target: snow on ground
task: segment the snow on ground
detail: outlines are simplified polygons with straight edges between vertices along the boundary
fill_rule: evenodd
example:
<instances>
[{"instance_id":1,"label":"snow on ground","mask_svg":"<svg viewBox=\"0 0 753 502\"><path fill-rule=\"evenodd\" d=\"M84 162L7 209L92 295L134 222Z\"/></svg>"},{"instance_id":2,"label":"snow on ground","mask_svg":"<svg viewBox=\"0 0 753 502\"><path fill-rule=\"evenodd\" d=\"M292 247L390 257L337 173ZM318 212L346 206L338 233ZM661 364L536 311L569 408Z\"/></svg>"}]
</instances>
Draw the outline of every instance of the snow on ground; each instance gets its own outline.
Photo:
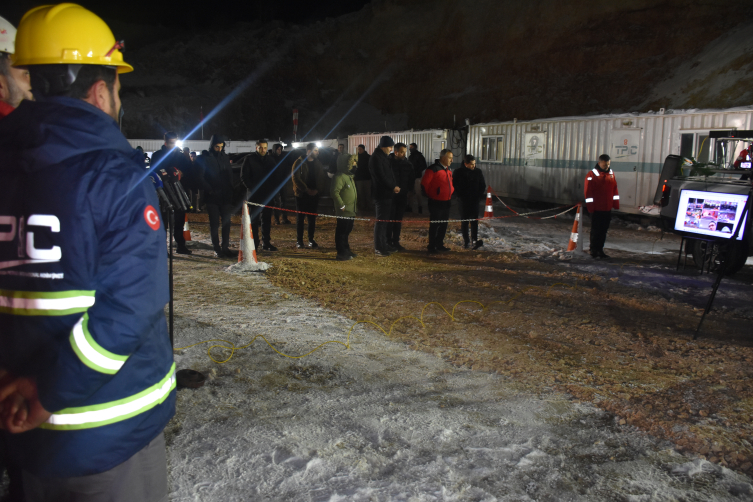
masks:
<instances>
[{"instance_id":1,"label":"snow on ground","mask_svg":"<svg viewBox=\"0 0 753 502\"><path fill-rule=\"evenodd\" d=\"M662 233L654 224L647 227L613 218L604 250L615 259L608 261L595 261L586 253L566 252L572 228L572 215L569 220L562 218L555 220L534 220L517 217L493 220L490 225L483 222L479 227L479 238L484 240L484 251L511 252L527 257L546 261L559 262L561 266L610 278L619 277L621 284L647 289L663 295L668 299L683 300L699 308L704 307L711 291L716 274L698 274L690 256L687 269L676 271L676 261L681 239L678 235ZM750 301L753 296L753 285L750 280L751 266L746 266L737 276L723 279L714 303L715 308L732 310L737 314L753 319L753 308ZM582 230L581 237L587 252L589 245L589 225L586 217L586 225ZM462 238L459 232L451 230L449 235L451 243L462 246Z\"/></svg>"},{"instance_id":2,"label":"snow on ground","mask_svg":"<svg viewBox=\"0 0 753 502\"><path fill-rule=\"evenodd\" d=\"M676 453L671 447L629 427L616 425L612 417L592 406L571 401L563 394L530 395L517 390L513 382L498 376L454 367L431 354L411 350L401 343L392 342L373 328L356 327L350 351L334 343L298 361L278 356L259 340L249 348L237 352L227 364L218 366L208 360L205 350L197 347L180 351L175 357L179 368L195 368L211 376L201 390L179 390L178 414L167 430L171 501L295 500L300 501L414 501L635 500L753 500L751 479L702 460L692 460ZM249 287L266 300L249 307L208 305L176 320L176 347L218 337L242 345L261 332L281 351L299 355L332 338L343 341L351 323L345 318L271 286L263 276L243 276Z\"/></svg>"}]
</instances>

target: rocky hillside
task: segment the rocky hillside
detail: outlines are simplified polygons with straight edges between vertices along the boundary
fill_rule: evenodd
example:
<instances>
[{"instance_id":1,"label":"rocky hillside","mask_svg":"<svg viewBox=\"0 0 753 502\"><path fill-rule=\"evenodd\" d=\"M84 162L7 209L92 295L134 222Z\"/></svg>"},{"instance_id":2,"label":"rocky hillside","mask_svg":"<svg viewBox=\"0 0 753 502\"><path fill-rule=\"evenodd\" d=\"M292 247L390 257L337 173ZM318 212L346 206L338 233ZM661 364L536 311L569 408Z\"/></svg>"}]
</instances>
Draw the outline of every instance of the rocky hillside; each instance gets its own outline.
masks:
<instances>
[{"instance_id":1,"label":"rocky hillside","mask_svg":"<svg viewBox=\"0 0 753 502\"><path fill-rule=\"evenodd\" d=\"M467 118L473 122L668 108L742 106L753 102L749 77L753 69L750 20L745 17L748 1L730 0L721 10L718 3L706 0L582 0L576 4L551 0L375 0L358 12L308 25L288 25L278 22L216 26L185 31L121 28L138 42L125 56L137 70L123 78L124 132L130 137L159 137L166 128L187 134L199 121L202 106L204 115L222 103L205 128L205 135L220 131L235 139L274 138L292 139L292 108L300 109L300 132L313 131L311 137L335 136L357 132L453 126Z\"/></svg>"}]
</instances>

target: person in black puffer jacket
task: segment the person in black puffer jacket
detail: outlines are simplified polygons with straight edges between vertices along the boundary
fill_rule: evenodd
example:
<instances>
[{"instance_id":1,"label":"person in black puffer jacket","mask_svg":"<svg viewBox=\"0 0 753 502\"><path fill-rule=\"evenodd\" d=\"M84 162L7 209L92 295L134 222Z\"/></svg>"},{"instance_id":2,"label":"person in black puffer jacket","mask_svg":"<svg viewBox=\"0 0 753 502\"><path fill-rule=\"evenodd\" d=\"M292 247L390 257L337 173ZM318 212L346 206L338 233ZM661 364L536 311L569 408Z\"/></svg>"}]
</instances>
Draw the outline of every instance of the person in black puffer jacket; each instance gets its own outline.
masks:
<instances>
[{"instance_id":1,"label":"person in black puffer jacket","mask_svg":"<svg viewBox=\"0 0 753 502\"><path fill-rule=\"evenodd\" d=\"M394 153L389 156L391 165L397 185L401 190L393 198L390 218L391 222L387 226L387 243L398 251L405 251L405 249L400 243L400 239L402 224L402 220L407 206L409 191L413 189L415 178L414 166L406 159L407 147L404 143L396 143Z\"/></svg>"},{"instance_id":2,"label":"person in black puffer jacket","mask_svg":"<svg viewBox=\"0 0 753 502\"><path fill-rule=\"evenodd\" d=\"M369 171L371 176L372 190L376 213L376 222L374 228L374 247L376 256L387 256L397 250L387 244L387 221L391 216L391 208L394 196L400 192L390 162L388 155L395 143L390 136L382 136L379 145L374 151L369 161Z\"/></svg>"},{"instance_id":3,"label":"person in black puffer jacket","mask_svg":"<svg viewBox=\"0 0 753 502\"><path fill-rule=\"evenodd\" d=\"M233 212L232 200L233 194L233 179L232 168L228 157L224 151L225 138L220 135L212 135L209 149L198 156L196 162L203 169L203 177L210 188L205 191L204 199L209 217L211 239L216 257L237 257L237 251L231 251L229 247L231 216ZM220 243L218 232L221 218L222 225L222 239Z\"/></svg>"},{"instance_id":4,"label":"person in black puffer jacket","mask_svg":"<svg viewBox=\"0 0 753 502\"><path fill-rule=\"evenodd\" d=\"M464 246L467 250L472 244L474 251L483 245L483 241L478 240L478 231L479 205L485 196L486 184L483 174L480 169L476 168L476 161L473 155L465 155L463 166L456 169L453 174L453 185L455 189L455 193L460 200L461 220L475 220L473 221L464 221L460 224L464 242ZM469 237L469 226L471 235Z\"/></svg>"},{"instance_id":5,"label":"person in black puffer jacket","mask_svg":"<svg viewBox=\"0 0 753 502\"><path fill-rule=\"evenodd\" d=\"M268 152L268 141L259 139L256 143L256 151L245 157L241 169L241 180L247 191L247 200L254 203L269 206L273 204L272 200L278 195L286 177L278 167L278 163ZM251 206L249 210L252 220L252 231L256 250L260 249L259 229L261 225L262 251L277 251L276 247L271 244L271 222L274 209L270 207Z\"/></svg>"}]
</instances>

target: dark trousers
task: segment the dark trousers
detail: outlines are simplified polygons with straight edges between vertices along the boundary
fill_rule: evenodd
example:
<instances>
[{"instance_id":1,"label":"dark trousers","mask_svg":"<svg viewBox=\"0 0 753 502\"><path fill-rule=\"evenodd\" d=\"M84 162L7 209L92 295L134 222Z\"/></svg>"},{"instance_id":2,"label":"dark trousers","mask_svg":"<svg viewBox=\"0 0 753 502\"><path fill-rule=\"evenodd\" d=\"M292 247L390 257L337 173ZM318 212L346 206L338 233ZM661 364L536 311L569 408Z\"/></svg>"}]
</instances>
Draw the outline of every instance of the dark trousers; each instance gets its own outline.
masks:
<instances>
[{"instance_id":1,"label":"dark trousers","mask_svg":"<svg viewBox=\"0 0 753 502\"><path fill-rule=\"evenodd\" d=\"M354 225L354 220L346 219L337 219L335 234L335 243L338 256L339 255L346 254L350 249L348 241L349 236L353 229Z\"/></svg>"},{"instance_id":2,"label":"dark trousers","mask_svg":"<svg viewBox=\"0 0 753 502\"><path fill-rule=\"evenodd\" d=\"M451 201L440 201L428 199L428 207L430 215L429 238L429 248L437 248L443 246L448 224L447 222L441 223L434 223L436 220L445 221L449 219Z\"/></svg>"},{"instance_id":3,"label":"dark trousers","mask_svg":"<svg viewBox=\"0 0 753 502\"><path fill-rule=\"evenodd\" d=\"M251 222L255 248L259 250L260 236L259 230L261 225L261 239L265 246L270 243L271 222L274 209L266 207L264 208L255 207L255 214Z\"/></svg>"},{"instance_id":4,"label":"dark trousers","mask_svg":"<svg viewBox=\"0 0 753 502\"><path fill-rule=\"evenodd\" d=\"M273 200L272 205L276 207L276 208L285 209L285 197L284 190L283 188ZM281 211L277 209L274 209L274 215L275 221L279 224L280 220L280 216L282 216L283 221L288 221L288 213L285 211Z\"/></svg>"},{"instance_id":5,"label":"dark trousers","mask_svg":"<svg viewBox=\"0 0 753 502\"><path fill-rule=\"evenodd\" d=\"M466 199L460 199L461 218L462 220L475 219L479 218L479 204L480 200L477 198L468 198ZM461 231L465 243L476 242L478 239L478 221L463 221L461 224ZM469 235L469 227L470 229L470 238Z\"/></svg>"},{"instance_id":6,"label":"dark trousers","mask_svg":"<svg viewBox=\"0 0 753 502\"><path fill-rule=\"evenodd\" d=\"M141 450L124 462L103 473L67 478L41 478L27 471L23 472L23 482L27 502L69 501L112 502L131 502L135 501L152 502L162 502L168 500L167 462L164 433L160 434Z\"/></svg>"},{"instance_id":7,"label":"dark trousers","mask_svg":"<svg viewBox=\"0 0 753 502\"><path fill-rule=\"evenodd\" d=\"M224 249L228 249L229 245L231 224L231 217L233 210L233 205L206 204L210 227L210 233L212 244L215 250ZM220 244L218 232L220 225L220 219L222 223L222 240Z\"/></svg>"},{"instance_id":8,"label":"dark trousers","mask_svg":"<svg viewBox=\"0 0 753 502\"><path fill-rule=\"evenodd\" d=\"M308 220L308 240L313 241L314 239L316 223L316 214L318 209L319 197L306 195L304 196L295 198L296 206L296 210L309 213L315 213L307 215L298 213L297 216L297 242L303 242L304 221Z\"/></svg>"},{"instance_id":9,"label":"dark trousers","mask_svg":"<svg viewBox=\"0 0 753 502\"><path fill-rule=\"evenodd\" d=\"M408 195L407 191L405 194L401 193L396 195L392 201L391 214L389 219L394 221L387 224L387 242L393 245L399 244L402 226L401 220L402 222L407 205Z\"/></svg>"},{"instance_id":10,"label":"dark trousers","mask_svg":"<svg viewBox=\"0 0 753 502\"><path fill-rule=\"evenodd\" d=\"M184 223L185 225L186 212L175 208L174 214L173 227L173 235L175 240L178 247L185 247L186 242L183 235Z\"/></svg>"},{"instance_id":11,"label":"dark trousers","mask_svg":"<svg viewBox=\"0 0 753 502\"><path fill-rule=\"evenodd\" d=\"M374 249L380 251L387 251L387 233L388 223L385 221L376 221L374 228ZM374 200L376 215L376 220L389 220L391 216L392 199L388 199L386 200Z\"/></svg>"},{"instance_id":12,"label":"dark trousers","mask_svg":"<svg viewBox=\"0 0 753 502\"><path fill-rule=\"evenodd\" d=\"M590 248L590 252L591 256L603 253L603 249L611 220L611 211L594 211L591 215Z\"/></svg>"},{"instance_id":13,"label":"dark trousers","mask_svg":"<svg viewBox=\"0 0 753 502\"><path fill-rule=\"evenodd\" d=\"M0 431L0 480L6 470L9 478L8 495L2 500L9 502L25 502L23 488L23 472L21 468L15 465L7 452L7 447L5 444L6 439L4 435L5 431Z\"/></svg>"}]
</instances>

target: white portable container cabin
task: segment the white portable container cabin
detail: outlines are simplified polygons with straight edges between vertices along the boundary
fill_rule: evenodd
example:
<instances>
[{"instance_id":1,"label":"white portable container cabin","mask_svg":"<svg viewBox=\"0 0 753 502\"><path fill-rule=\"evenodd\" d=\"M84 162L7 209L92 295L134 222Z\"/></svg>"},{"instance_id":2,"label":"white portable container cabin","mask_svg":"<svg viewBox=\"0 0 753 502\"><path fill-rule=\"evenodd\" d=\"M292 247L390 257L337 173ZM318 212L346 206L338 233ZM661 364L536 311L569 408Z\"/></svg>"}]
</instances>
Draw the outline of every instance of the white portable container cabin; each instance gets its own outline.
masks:
<instances>
[{"instance_id":1,"label":"white portable container cabin","mask_svg":"<svg viewBox=\"0 0 753 502\"><path fill-rule=\"evenodd\" d=\"M348 136L347 151L352 154L357 153L357 146L363 144L366 148L367 153L372 154L377 147L382 136L386 135L391 136L395 143L401 142L405 144L416 143L418 149L425 157L428 165L433 164L439 158L441 150L448 148L452 149L454 157L453 164L459 164L463 153L460 134L456 131L445 129L432 129L421 131L406 131L358 134Z\"/></svg>"},{"instance_id":2,"label":"white portable container cabin","mask_svg":"<svg viewBox=\"0 0 753 502\"><path fill-rule=\"evenodd\" d=\"M575 203L584 200L583 185L587 172L596 165L599 155L606 153L611 157L611 168L615 173L621 198L620 204L622 212L637 212L640 207L652 204L665 158L671 154L694 158L699 162L714 162L717 158L714 142L708 139L710 130L748 130L753 128L753 106L721 110L672 110L655 112L559 118L477 124L469 126L467 152L477 157L477 165L482 168L487 182L498 195L521 199L566 204ZM743 146L738 144L738 154Z\"/></svg>"}]
</instances>

